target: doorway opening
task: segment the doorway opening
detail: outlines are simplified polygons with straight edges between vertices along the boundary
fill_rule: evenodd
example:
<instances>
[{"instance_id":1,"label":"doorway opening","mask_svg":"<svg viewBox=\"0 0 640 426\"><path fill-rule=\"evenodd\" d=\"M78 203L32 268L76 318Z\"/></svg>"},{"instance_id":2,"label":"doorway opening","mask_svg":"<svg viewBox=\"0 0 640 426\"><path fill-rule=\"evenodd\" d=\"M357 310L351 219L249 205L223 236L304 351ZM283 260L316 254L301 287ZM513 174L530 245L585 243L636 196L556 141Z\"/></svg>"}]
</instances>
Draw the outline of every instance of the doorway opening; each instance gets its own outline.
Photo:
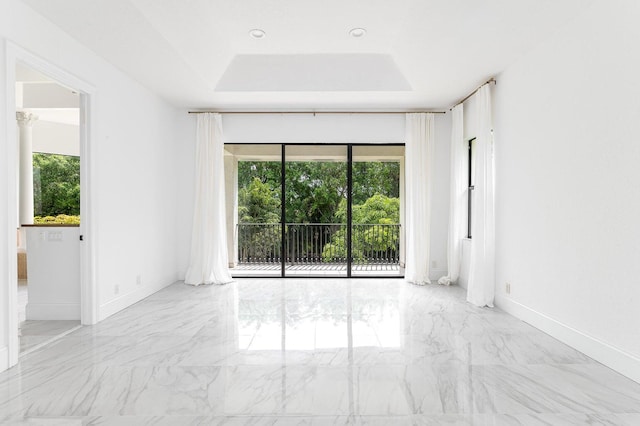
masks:
<instances>
[{"instance_id":1,"label":"doorway opening","mask_svg":"<svg viewBox=\"0 0 640 426\"><path fill-rule=\"evenodd\" d=\"M78 328L81 324L80 247L81 165L80 94L22 63L16 63L15 75L17 154L17 269L17 311L19 354L24 355Z\"/></svg>"},{"instance_id":2,"label":"doorway opening","mask_svg":"<svg viewBox=\"0 0 640 426\"><path fill-rule=\"evenodd\" d=\"M225 144L225 160L228 250L232 276L297 277L403 277L402 191L403 183L404 145L321 144Z\"/></svg>"}]
</instances>

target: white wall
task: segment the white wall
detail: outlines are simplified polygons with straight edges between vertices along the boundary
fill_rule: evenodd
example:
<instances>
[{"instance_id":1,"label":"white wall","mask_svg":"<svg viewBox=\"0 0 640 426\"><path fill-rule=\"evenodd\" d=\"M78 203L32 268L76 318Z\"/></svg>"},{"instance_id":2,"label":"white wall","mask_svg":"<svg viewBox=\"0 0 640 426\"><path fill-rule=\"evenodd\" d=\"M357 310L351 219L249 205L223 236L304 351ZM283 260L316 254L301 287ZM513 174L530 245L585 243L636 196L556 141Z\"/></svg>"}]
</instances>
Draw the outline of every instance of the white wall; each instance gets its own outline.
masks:
<instances>
[{"instance_id":1,"label":"white wall","mask_svg":"<svg viewBox=\"0 0 640 426\"><path fill-rule=\"evenodd\" d=\"M85 236L96 243L95 279L97 283L100 308L98 316L102 318L135 302L178 278L178 237L180 230L178 196L180 175L185 169L179 143L184 136L190 134L190 124L184 117L186 113L176 110L113 67L17 0L0 2L0 99L5 100L8 92L7 69L15 65L7 63L7 42L11 42L95 87L91 145L92 165L92 192L97 210L93 217L96 233ZM11 253L15 248L15 235L9 223L16 223L10 205L15 202L15 191L6 172L0 175L0 241L8 243L0 245L0 307L0 370L7 367L7 347L9 335L7 328L7 302L10 282L15 276L15 265ZM16 126L11 106L0 102L0 170L11 170L8 154L16 152L5 139L10 126ZM138 274L142 279L142 285L135 284ZM113 294L116 284L120 294Z\"/></svg>"},{"instance_id":2,"label":"white wall","mask_svg":"<svg viewBox=\"0 0 640 426\"><path fill-rule=\"evenodd\" d=\"M274 114L223 114L223 124L226 143L403 143L405 135L405 114ZM449 193L449 163L450 115L436 114L435 168L433 185L432 240L431 244L432 280L447 274L447 259L446 254ZM193 202L193 192L187 189L181 195L181 204L191 206ZM193 173L187 171L182 180L181 187L192 188ZM185 147L181 155L192 158L194 150L193 143ZM188 256L183 256L180 261L180 268L183 276L188 266ZM195 115L191 115L192 139L195 142ZM179 245L184 248L188 248L188 241L184 240ZM191 217L185 220L191 223Z\"/></svg>"},{"instance_id":3,"label":"white wall","mask_svg":"<svg viewBox=\"0 0 640 426\"><path fill-rule=\"evenodd\" d=\"M640 57L637 53L640 42L640 3L635 0L597 0L591 8L544 44L499 75L495 93L496 178L497 182L496 252L498 305L634 379L640 382L640 224L640 142ZM505 282L511 283L511 296L504 294Z\"/></svg>"},{"instance_id":4,"label":"white wall","mask_svg":"<svg viewBox=\"0 0 640 426\"><path fill-rule=\"evenodd\" d=\"M26 244L28 256L28 302L26 308L26 320L81 320L80 295L80 243L79 239L80 231L79 227L39 227L26 227Z\"/></svg>"},{"instance_id":5,"label":"white wall","mask_svg":"<svg viewBox=\"0 0 640 426\"><path fill-rule=\"evenodd\" d=\"M183 281L189 264L189 259L191 247L191 238L193 219L193 211L195 192L195 168L196 160L195 156L196 128L196 115L183 113L178 119L183 130L180 138L178 142L179 146L176 156L176 163L182 165L178 171L177 183L178 193L177 203L178 207L178 213L176 217L176 228L181 230L178 234L177 246L178 278Z\"/></svg>"},{"instance_id":6,"label":"white wall","mask_svg":"<svg viewBox=\"0 0 640 426\"><path fill-rule=\"evenodd\" d=\"M225 142L232 143L403 143L405 118L403 114L313 114L309 113L299 114L227 114L223 116L223 123L225 138Z\"/></svg>"},{"instance_id":7,"label":"white wall","mask_svg":"<svg viewBox=\"0 0 640 426\"><path fill-rule=\"evenodd\" d=\"M451 114L436 114L435 132L436 136L435 145L435 158L433 174L432 197L431 242L431 267L430 271L431 279L435 282L441 277L447 275L447 255L448 235L450 176L450 151L451 129Z\"/></svg>"}]
</instances>

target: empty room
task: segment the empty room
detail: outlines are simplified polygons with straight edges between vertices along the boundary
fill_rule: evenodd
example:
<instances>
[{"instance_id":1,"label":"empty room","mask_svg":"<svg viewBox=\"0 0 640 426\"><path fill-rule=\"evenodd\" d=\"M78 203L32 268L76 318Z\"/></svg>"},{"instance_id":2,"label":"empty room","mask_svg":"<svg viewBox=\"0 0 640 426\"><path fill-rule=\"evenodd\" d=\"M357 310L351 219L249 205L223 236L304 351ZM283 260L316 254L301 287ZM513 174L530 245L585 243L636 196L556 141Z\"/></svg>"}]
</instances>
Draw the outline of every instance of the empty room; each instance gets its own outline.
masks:
<instances>
[{"instance_id":1,"label":"empty room","mask_svg":"<svg viewBox=\"0 0 640 426\"><path fill-rule=\"evenodd\" d=\"M299 1L7 0L0 2L0 395L0 425L639 425L640 421L640 174L640 3L635 0L497 0Z\"/></svg>"}]
</instances>

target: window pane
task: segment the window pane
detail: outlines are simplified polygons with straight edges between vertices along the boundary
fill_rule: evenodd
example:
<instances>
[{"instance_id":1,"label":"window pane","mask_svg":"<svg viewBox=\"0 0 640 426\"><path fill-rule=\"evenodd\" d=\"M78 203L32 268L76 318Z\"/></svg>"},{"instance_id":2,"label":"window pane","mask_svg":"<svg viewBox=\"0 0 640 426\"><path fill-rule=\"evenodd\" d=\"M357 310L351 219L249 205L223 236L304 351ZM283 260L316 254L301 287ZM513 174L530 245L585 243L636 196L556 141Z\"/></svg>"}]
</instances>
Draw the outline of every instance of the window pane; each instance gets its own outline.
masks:
<instances>
[{"instance_id":1,"label":"window pane","mask_svg":"<svg viewBox=\"0 0 640 426\"><path fill-rule=\"evenodd\" d=\"M317 276L347 276L346 228L347 180L347 146L319 145L287 145L285 155L285 190L286 220L285 273L288 277L294 275Z\"/></svg>"},{"instance_id":2,"label":"window pane","mask_svg":"<svg viewBox=\"0 0 640 426\"><path fill-rule=\"evenodd\" d=\"M353 146L352 201L352 276L383 275L400 275L401 228L400 223L401 163L404 157L404 146L389 146L367 145L369 146Z\"/></svg>"},{"instance_id":3,"label":"window pane","mask_svg":"<svg viewBox=\"0 0 640 426\"><path fill-rule=\"evenodd\" d=\"M76 156L42 153L33 153L33 177L34 199L34 223L57 223L80 224L80 157Z\"/></svg>"},{"instance_id":4,"label":"window pane","mask_svg":"<svg viewBox=\"0 0 640 426\"><path fill-rule=\"evenodd\" d=\"M227 234L229 242L229 260L233 262L232 275L237 276L269 275L281 276L281 170L281 145L273 145L227 144L225 148L225 174L227 178L226 191L228 215Z\"/></svg>"}]
</instances>

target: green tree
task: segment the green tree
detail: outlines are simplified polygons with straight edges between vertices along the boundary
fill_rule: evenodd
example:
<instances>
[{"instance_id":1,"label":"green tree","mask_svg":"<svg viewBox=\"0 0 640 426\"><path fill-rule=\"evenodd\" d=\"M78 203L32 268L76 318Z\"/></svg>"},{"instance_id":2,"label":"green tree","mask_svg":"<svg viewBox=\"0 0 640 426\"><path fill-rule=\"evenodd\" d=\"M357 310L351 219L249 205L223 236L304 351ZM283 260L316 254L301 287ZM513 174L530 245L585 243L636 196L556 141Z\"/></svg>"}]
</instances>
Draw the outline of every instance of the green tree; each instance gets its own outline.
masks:
<instances>
[{"instance_id":1,"label":"green tree","mask_svg":"<svg viewBox=\"0 0 640 426\"><path fill-rule=\"evenodd\" d=\"M286 182L285 189L286 223L346 223L346 214L339 214L340 209L346 208L347 184L347 167L345 162L285 162ZM399 198L399 162L354 162L352 172L353 205L361 205L376 194L383 194L391 198ZM246 211L252 211L268 206L274 208L274 214L280 214L281 162L251 161L241 161L238 165L238 183L239 193L248 188L255 190L255 178L271 189L271 197L277 199L277 203L268 203L261 197L239 199L239 206L247 209L239 209L239 219L242 223ZM250 204L254 202L260 205L254 209ZM262 195L266 197L266 189ZM255 219L256 215L250 215Z\"/></svg>"},{"instance_id":2,"label":"green tree","mask_svg":"<svg viewBox=\"0 0 640 426\"><path fill-rule=\"evenodd\" d=\"M393 198L379 194L375 194L360 205L353 205L352 212L352 256L355 261L360 261L367 257L375 257L383 253L395 253L399 240L399 233L396 226L391 226L399 223L400 209L400 203L399 198ZM330 243L326 244L323 249L323 259L326 263L341 258L346 258L347 252L345 230L339 230L333 236ZM346 202L341 202L336 216L346 218L347 210Z\"/></svg>"},{"instance_id":3,"label":"green tree","mask_svg":"<svg viewBox=\"0 0 640 426\"><path fill-rule=\"evenodd\" d=\"M269 185L273 189L279 189L281 184L281 166L280 162L262 161L240 161L238 164L238 188L240 189L248 187L256 178L262 182Z\"/></svg>"},{"instance_id":4,"label":"green tree","mask_svg":"<svg viewBox=\"0 0 640 426\"><path fill-rule=\"evenodd\" d=\"M80 158L75 156L69 156L53 154L33 153L34 180L34 214L43 216L76 215L80 215Z\"/></svg>"},{"instance_id":5,"label":"green tree","mask_svg":"<svg viewBox=\"0 0 640 426\"><path fill-rule=\"evenodd\" d=\"M376 194L382 194L392 198L399 198L400 164L397 162L354 162L352 168L352 176L353 204L363 204L368 199Z\"/></svg>"},{"instance_id":6,"label":"green tree","mask_svg":"<svg viewBox=\"0 0 640 426\"><path fill-rule=\"evenodd\" d=\"M352 256L357 260L378 252L394 250L399 238L397 227L375 226L399 223L399 162L358 162L353 164L353 216L354 232ZM285 223L330 223L347 224L347 164L343 162L290 161L285 163ZM239 223L252 223L275 224L280 223L281 209L281 176L282 166L280 162L240 161L238 167ZM242 240L241 246L250 245L252 252L260 257L268 258L279 247L280 228L245 226L238 238ZM322 258L326 261L343 261L346 257L346 232L342 226L328 227L330 243L316 248L316 241L292 241L303 253L307 251L322 252ZM297 238L291 233L286 233L292 238Z\"/></svg>"},{"instance_id":7,"label":"green tree","mask_svg":"<svg viewBox=\"0 0 640 426\"><path fill-rule=\"evenodd\" d=\"M268 179L262 180L256 176L252 176L252 172L256 172L257 168L243 167L246 174L242 177L243 186L239 188L238 197L238 207L239 223L250 224L273 224L273 226L260 226L248 225L240 228L238 237L240 242L239 246L241 251L240 258L247 259L251 255L253 261L273 261L280 249L280 219L281 215L280 208L280 186L274 186ZM268 166L265 170L269 171Z\"/></svg>"},{"instance_id":8,"label":"green tree","mask_svg":"<svg viewBox=\"0 0 640 426\"><path fill-rule=\"evenodd\" d=\"M280 188L276 189L272 188L270 184L263 182L255 176L252 181L245 187L239 188L238 199L238 214L240 223L280 223Z\"/></svg>"},{"instance_id":9,"label":"green tree","mask_svg":"<svg viewBox=\"0 0 640 426\"><path fill-rule=\"evenodd\" d=\"M390 197L376 193L365 201L364 203L359 205L354 203L352 207L352 224L376 224L399 223L400 219L400 198ZM347 202L341 202L337 211L336 216L346 221L347 209Z\"/></svg>"},{"instance_id":10,"label":"green tree","mask_svg":"<svg viewBox=\"0 0 640 426\"><path fill-rule=\"evenodd\" d=\"M346 181L346 164L341 162L287 162L285 166L286 174L285 196L286 208L286 223L335 223L337 219L335 214L341 201L346 199L347 192Z\"/></svg>"}]
</instances>

